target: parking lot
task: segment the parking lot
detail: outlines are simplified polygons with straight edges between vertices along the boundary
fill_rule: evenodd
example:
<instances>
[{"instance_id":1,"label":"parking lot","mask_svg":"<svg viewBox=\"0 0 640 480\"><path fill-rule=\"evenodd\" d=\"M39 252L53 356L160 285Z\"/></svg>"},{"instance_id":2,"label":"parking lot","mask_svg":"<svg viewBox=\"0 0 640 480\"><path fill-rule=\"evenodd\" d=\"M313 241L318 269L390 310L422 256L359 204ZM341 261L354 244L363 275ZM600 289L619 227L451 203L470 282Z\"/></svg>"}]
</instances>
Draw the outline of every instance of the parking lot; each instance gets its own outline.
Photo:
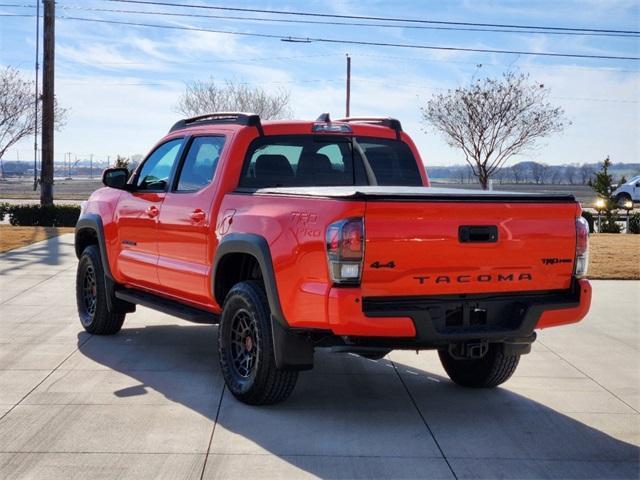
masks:
<instances>
[{"instance_id":1,"label":"parking lot","mask_svg":"<svg viewBox=\"0 0 640 480\"><path fill-rule=\"evenodd\" d=\"M93 337L83 332L75 313L73 236L65 235L0 255L0 478L347 478L638 478L640 471L640 281L594 281L594 302L590 315L580 324L541 332L531 354L524 357L514 378L495 390L469 390L454 386L446 377L434 352L394 352L382 361L374 361L347 354L317 353L315 370L303 373L290 401L272 407L249 407L238 402L224 388L216 353L217 327L190 324L144 308L127 317L123 331L114 337Z\"/></svg>"}]
</instances>

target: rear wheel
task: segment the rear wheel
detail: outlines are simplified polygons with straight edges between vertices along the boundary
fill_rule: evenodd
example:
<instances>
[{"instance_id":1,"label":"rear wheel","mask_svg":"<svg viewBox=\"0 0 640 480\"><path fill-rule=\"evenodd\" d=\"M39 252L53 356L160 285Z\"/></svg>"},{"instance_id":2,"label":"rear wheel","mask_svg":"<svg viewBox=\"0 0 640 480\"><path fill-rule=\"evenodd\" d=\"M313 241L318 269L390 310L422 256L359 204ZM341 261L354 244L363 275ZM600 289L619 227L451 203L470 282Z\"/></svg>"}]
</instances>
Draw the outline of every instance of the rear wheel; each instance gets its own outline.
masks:
<instances>
[{"instance_id":1,"label":"rear wheel","mask_svg":"<svg viewBox=\"0 0 640 480\"><path fill-rule=\"evenodd\" d=\"M99 250L96 245L89 245L83 252L79 261L76 278L76 295L79 317L82 325L88 333L99 335L109 335L117 333L121 328L125 318L125 313L109 310L107 302L107 292L104 272Z\"/></svg>"},{"instance_id":2,"label":"rear wheel","mask_svg":"<svg viewBox=\"0 0 640 480\"><path fill-rule=\"evenodd\" d=\"M498 386L508 380L514 373L518 365L520 358L520 354L508 355L503 354L503 346L499 344L491 344L486 354L482 358L476 359L458 359L453 357L448 350L439 350L438 353L442 364L450 379L457 384L465 387L478 388L490 388Z\"/></svg>"},{"instance_id":3,"label":"rear wheel","mask_svg":"<svg viewBox=\"0 0 640 480\"><path fill-rule=\"evenodd\" d=\"M227 386L233 395L244 403L255 405L273 404L283 401L291 395L297 380L298 371L285 371L276 368L271 327L270 311L264 289L260 283L253 281L247 281L236 284L226 297L218 331L218 344L221 369Z\"/></svg>"}]
</instances>

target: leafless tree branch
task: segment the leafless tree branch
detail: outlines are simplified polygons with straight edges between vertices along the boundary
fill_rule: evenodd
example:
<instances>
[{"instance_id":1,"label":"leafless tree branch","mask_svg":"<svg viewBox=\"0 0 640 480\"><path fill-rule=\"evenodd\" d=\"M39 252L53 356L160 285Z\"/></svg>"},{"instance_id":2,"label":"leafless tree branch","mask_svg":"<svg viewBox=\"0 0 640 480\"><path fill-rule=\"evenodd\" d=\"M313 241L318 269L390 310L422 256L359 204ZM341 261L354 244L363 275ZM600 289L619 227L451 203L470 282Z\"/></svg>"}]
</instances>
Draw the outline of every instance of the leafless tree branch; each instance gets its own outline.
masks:
<instances>
[{"instance_id":1,"label":"leafless tree branch","mask_svg":"<svg viewBox=\"0 0 640 480\"><path fill-rule=\"evenodd\" d=\"M35 94L33 81L25 80L15 68L8 66L0 69L0 159L4 156L8 149L24 138L36 133L35 116ZM63 127L69 110L59 106L56 101L55 112L55 121L56 129ZM40 132L40 124L36 129Z\"/></svg>"},{"instance_id":2,"label":"leafless tree branch","mask_svg":"<svg viewBox=\"0 0 640 480\"><path fill-rule=\"evenodd\" d=\"M290 92L281 88L273 92L268 92L260 88L228 80L220 84L212 78L205 81L194 81L186 85L185 91L179 100L175 110L186 116L193 116L207 113L229 111L251 112L259 115L264 119L278 119L292 116L289 106L290 100Z\"/></svg>"},{"instance_id":3,"label":"leafless tree branch","mask_svg":"<svg viewBox=\"0 0 640 480\"><path fill-rule=\"evenodd\" d=\"M552 106L547 100L549 92L544 86L530 81L528 75L508 72L498 79L489 78L477 81L468 87L451 90L446 94L435 95L421 110L424 122L442 135L449 146L462 149L466 160L481 183L482 187L486 189L490 176L499 170L509 158L523 153L532 148L538 140L553 133L562 131L567 121L561 108Z\"/></svg>"}]
</instances>

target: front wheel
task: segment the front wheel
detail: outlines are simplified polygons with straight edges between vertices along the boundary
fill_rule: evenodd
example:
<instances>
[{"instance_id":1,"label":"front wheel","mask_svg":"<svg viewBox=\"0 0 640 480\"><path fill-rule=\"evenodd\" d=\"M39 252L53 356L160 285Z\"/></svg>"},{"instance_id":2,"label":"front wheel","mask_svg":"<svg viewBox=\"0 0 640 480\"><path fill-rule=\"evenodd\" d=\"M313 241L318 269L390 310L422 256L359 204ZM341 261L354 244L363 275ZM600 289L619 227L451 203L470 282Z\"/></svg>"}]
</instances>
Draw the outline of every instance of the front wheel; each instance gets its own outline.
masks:
<instances>
[{"instance_id":1,"label":"front wheel","mask_svg":"<svg viewBox=\"0 0 640 480\"><path fill-rule=\"evenodd\" d=\"M105 276L99 250L96 245L89 245L83 252L79 261L76 278L76 292L77 306L81 324L88 333L99 335L111 335L117 333L122 327L126 313L113 311L108 308Z\"/></svg>"},{"instance_id":2,"label":"front wheel","mask_svg":"<svg viewBox=\"0 0 640 480\"><path fill-rule=\"evenodd\" d=\"M275 362L269 305L262 285L254 281L247 281L236 284L226 297L218 331L218 346L221 369L227 386L233 395L245 404L262 405L278 403L288 398L294 389L297 379L298 372L277 369Z\"/></svg>"},{"instance_id":3,"label":"front wheel","mask_svg":"<svg viewBox=\"0 0 640 480\"><path fill-rule=\"evenodd\" d=\"M490 388L495 387L507 381L514 373L518 365L520 358L520 354L506 355L503 352L503 346L499 344L491 344L486 354L482 358L476 359L458 359L453 357L448 350L443 349L438 351L441 362L446 372L452 381L457 384L465 387L478 388Z\"/></svg>"}]
</instances>

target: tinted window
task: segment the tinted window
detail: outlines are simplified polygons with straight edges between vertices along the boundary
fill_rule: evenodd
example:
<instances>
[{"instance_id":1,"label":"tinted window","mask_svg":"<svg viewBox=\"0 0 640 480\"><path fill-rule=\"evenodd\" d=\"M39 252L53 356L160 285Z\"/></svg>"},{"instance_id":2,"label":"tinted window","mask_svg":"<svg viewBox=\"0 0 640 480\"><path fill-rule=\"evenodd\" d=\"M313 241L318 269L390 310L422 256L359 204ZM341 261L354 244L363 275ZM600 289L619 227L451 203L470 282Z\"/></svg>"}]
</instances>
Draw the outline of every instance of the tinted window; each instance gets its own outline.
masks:
<instances>
[{"instance_id":1,"label":"tinted window","mask_svg":"<svg viewBox=\"0 0 640 480\"><path fill-rule=\"evenodd\" d=\"M354 149L350 138L342 137L303 135L281 137L262 137L254 141L249 149L240 181L240 186L259 188L265 187L308 186L341 186L367 183L360 157Z\"/></svg>"},{"instance_id":2,"label":"tinted window","mask_svg":"<svg viewBox=\"0 0 640 480\"><path fill-rule=\"evenodd\" d=\"M158 147L146 160L142 166L138 176L136 186L138 190L166 190L167 185L173 165L176 159L182 143L182 139L176 139L167 142Z\"/></svg>"},{"instance_id":3,"label":"tinted window","mask_svg":"<svg viewBox=\"0 0 640 480\"><path fill-rule=\"evenodd\" d=\"M192 141L188 152L181 169L177 186L177 191L197 191L209 184L213 178L215 171L224 143L224 137L196 137Z\"/></svg>"},{"instance_id":4,"label":"tinted window","mask_svg":"<svg viewBox=\"0 0 640 480\"><path fill-rule=\"evenodd\" d=\"M414 157L409 147L406 143L397 141L364 137L360 137L356 140L362 149L376 178L378 185L397 186L422 186L422 180Z\"/></svg>"}]
</instances>

